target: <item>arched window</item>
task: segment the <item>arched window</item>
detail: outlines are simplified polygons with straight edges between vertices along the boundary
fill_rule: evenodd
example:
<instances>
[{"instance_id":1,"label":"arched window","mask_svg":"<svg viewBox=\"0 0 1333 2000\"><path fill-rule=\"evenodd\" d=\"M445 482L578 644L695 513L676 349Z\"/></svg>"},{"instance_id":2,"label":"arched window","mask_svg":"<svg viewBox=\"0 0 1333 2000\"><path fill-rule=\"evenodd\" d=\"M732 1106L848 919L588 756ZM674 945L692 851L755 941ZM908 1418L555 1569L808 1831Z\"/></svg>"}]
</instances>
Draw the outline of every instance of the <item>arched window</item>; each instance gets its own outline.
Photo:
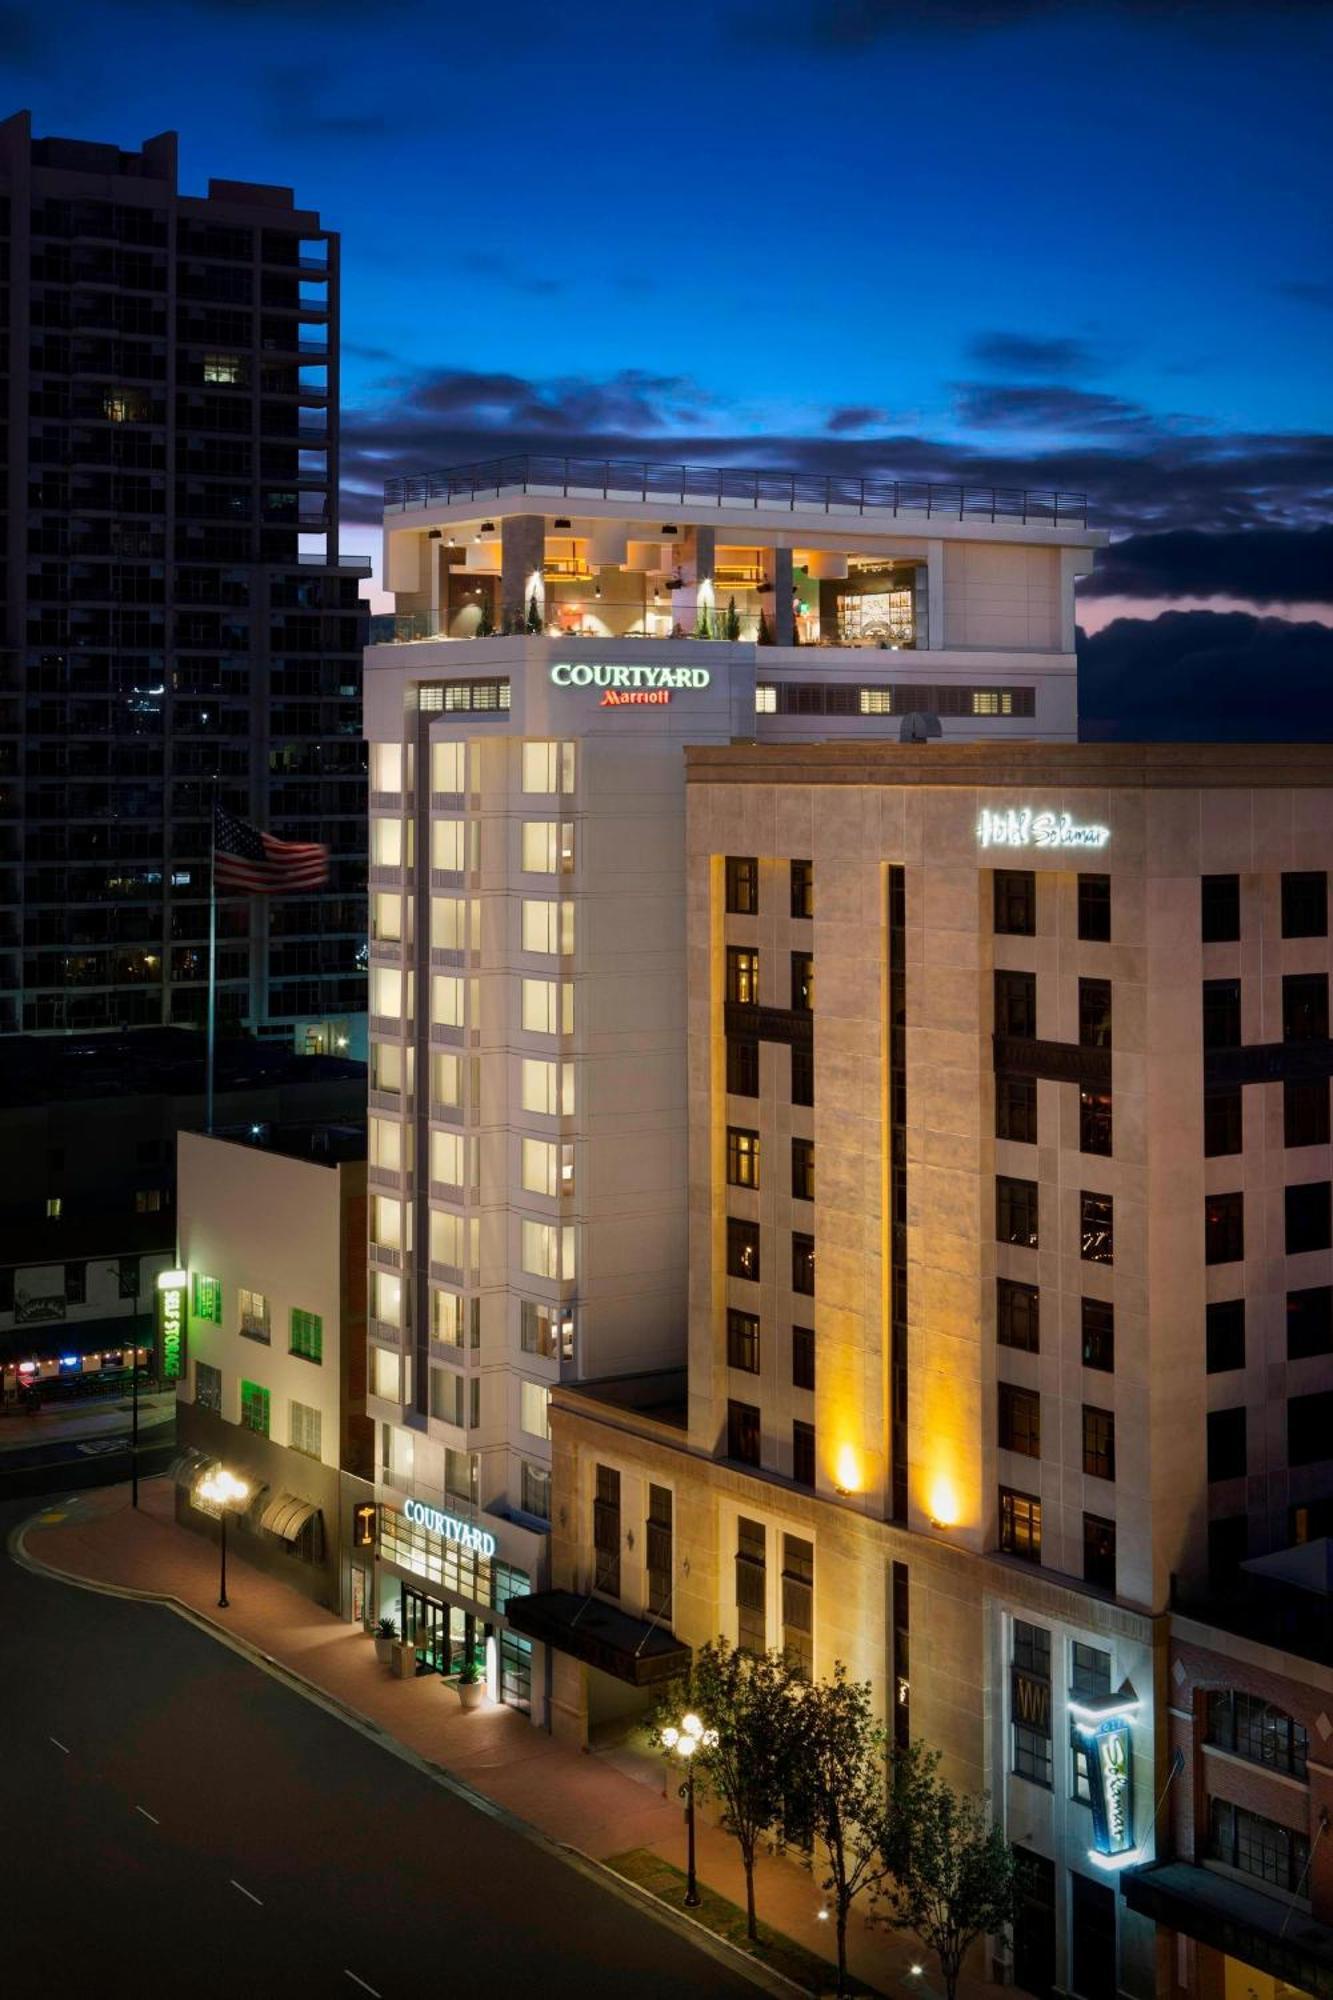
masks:
<instances>
[{"instance_id":1,"label":"arched window","mask_svg":"<svg viewBox=\"0 0 1333 2000\"><path fill-rule=\"evenodd\" d=\"M1306 1729L1286 1712L1256 1696L1237 1690L1220 1690L1207 1694L1206 1742L1268 1768L1306 1779L1307 1773L1308 1737Z\"/></svg>"}]
</instances>

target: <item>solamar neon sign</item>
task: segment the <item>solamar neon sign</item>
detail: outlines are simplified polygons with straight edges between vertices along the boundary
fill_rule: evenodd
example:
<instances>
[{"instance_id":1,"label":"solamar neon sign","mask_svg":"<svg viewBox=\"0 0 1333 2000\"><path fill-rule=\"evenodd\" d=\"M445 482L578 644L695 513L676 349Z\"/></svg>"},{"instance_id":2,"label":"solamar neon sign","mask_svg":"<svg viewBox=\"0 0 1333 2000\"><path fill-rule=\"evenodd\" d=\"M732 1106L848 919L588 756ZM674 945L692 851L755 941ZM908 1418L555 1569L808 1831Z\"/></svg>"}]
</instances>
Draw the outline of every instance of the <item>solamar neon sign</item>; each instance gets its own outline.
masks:
<instances>
[{"instance_id":1,"label":"solamar neon sign","mask_svg":"<svg viewBox=\"0 0 1333 2000\"><path fill-rule=\"evenodd\" d=\"M1142 1704L1127 1682L1117 1694L1069 1704L1071 1721L1085 1755L1092 1812L1094 1844L1087 1857L1102 1868L1119 1869L1140 1860L1133 1829L1132 1740L1130 1727Z\"/></svg>"},{"instance_id":2,"label":"solamar neon sign","mask_svg":"<svg viewBox=\"0 0 1333 2000\"><path fill-rule=\"evenodd\" d=\"M404 1505L404 1516L408 1521L423 1527L447 1541L458 1544L485 1560L494 1556L497 1544L494 1536L452 1515L424 1505L414 1499L408 1499Z\"/></svg>"},{"instance_id":3,"label":"solamar neon sign","mask_svg":"<svg viewBox=\"0 0 1333 2000\"><path fill-rule=\"evenodd\" d=\"M639 665L568 663L560 662L550 666L549 676L552 683L560 688L593 686L603 689L601 706L640 705L667 705L675 690L707 688L711 681L711 671L705 668L668 665Z\"/></svg>"},{"instance_id":4,"label":"solamar neon sign","mask_svg":"<svg viewBox=\"0 0 1333 2000\"><path fill-rule=\"evenodd\" d=\"M1110 829L1102 825L1076 823L1068 813L1035 812L1028 807L997 812L982 810L977 827L977 842L983 848L994 846L1053 848L1102 848L1110 838Z\"/></svg>"}]
</instances>

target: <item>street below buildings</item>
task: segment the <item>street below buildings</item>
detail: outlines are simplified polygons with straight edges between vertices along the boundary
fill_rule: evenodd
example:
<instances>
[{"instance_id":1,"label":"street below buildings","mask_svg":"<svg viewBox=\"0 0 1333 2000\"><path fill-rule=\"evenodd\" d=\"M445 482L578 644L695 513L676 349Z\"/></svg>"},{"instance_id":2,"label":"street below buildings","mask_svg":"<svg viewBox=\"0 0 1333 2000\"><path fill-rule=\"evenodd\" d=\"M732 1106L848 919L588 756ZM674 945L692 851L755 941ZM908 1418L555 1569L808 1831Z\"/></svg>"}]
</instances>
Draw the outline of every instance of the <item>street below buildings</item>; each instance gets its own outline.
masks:
<instances>
[{"instance_id":1,"label":"street below buildings","mask_svg":"<svg viewBox=\"0 0 1333 2000\"><path fill-rule=\"evenodd\" d=\"M738 1995L756 1990L748 1980L510 1824L450 1792L165 1608L74 1588L4 1561L0 1566L0 1693L9 1727L0 1769L0 1823L7 1831L6 1929L0 1985L9 2000L56 1994L163 1996L292 1996L371 1993L387 2000L462 1987L557 1994ZM34 1511L29 1500L0 1503L0 1530L6 1536Z\"/></svg>"}]
</instances>

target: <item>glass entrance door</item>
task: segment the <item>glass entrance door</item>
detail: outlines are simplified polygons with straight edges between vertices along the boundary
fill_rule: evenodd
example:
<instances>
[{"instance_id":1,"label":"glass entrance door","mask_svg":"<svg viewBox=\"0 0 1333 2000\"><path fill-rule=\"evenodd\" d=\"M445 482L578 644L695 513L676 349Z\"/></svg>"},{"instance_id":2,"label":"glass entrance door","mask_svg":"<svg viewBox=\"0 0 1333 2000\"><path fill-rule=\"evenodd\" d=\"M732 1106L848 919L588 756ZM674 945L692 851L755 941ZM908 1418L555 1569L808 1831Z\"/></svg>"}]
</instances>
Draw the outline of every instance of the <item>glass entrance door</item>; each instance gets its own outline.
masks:
<instances>
[{"instance_id":1,"label":"glass entrance door","mask_svg":"<svg viewBox=\"0 0 1333 2000\"><path fill-rule=\"evenodd\" d=\"M449 1616L447 1607L408 1585L401 1584L400 1627L403 1639L414 1644L419 1670L448 1672L448 1638Z\"/></svg>"}]
</instances>

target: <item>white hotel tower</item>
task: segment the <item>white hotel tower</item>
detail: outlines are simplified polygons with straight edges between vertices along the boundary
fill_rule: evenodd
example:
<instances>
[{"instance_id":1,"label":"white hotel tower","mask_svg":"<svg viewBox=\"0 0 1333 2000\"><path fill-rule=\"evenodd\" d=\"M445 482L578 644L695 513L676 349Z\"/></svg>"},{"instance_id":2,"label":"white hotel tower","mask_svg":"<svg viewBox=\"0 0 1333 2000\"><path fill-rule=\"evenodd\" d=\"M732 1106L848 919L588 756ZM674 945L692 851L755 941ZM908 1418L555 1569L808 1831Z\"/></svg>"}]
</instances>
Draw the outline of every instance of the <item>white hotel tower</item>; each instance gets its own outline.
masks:
<instances>
[{"instance_id":1,"label":"white hotel tower","mask_svg":"<svg viewBox=\"0 0 1333 2000\"><path fill-rule=\"evenodd\" d=\"M684 746L898 737L911 714L936 716L945 739L1077 739L1074 587L1104 537L1088 529L1083 496L518 457L387 486L384 576L399 609L374 627L364 675L366 732L371 746L370 1413L377 1422L378 1579L370 1607L397 1615L433 1665L484 1642L494 1691L545 1719L545 1667L503 1617L508 1595L544 1586L551 1502L547 1399L555 1382L683 1365L687 1327L687 1145ZM752 852L798 852L797 829L753 829ZM793 994L812 970L792 954Z\"/></svg>"}]
</instances>

